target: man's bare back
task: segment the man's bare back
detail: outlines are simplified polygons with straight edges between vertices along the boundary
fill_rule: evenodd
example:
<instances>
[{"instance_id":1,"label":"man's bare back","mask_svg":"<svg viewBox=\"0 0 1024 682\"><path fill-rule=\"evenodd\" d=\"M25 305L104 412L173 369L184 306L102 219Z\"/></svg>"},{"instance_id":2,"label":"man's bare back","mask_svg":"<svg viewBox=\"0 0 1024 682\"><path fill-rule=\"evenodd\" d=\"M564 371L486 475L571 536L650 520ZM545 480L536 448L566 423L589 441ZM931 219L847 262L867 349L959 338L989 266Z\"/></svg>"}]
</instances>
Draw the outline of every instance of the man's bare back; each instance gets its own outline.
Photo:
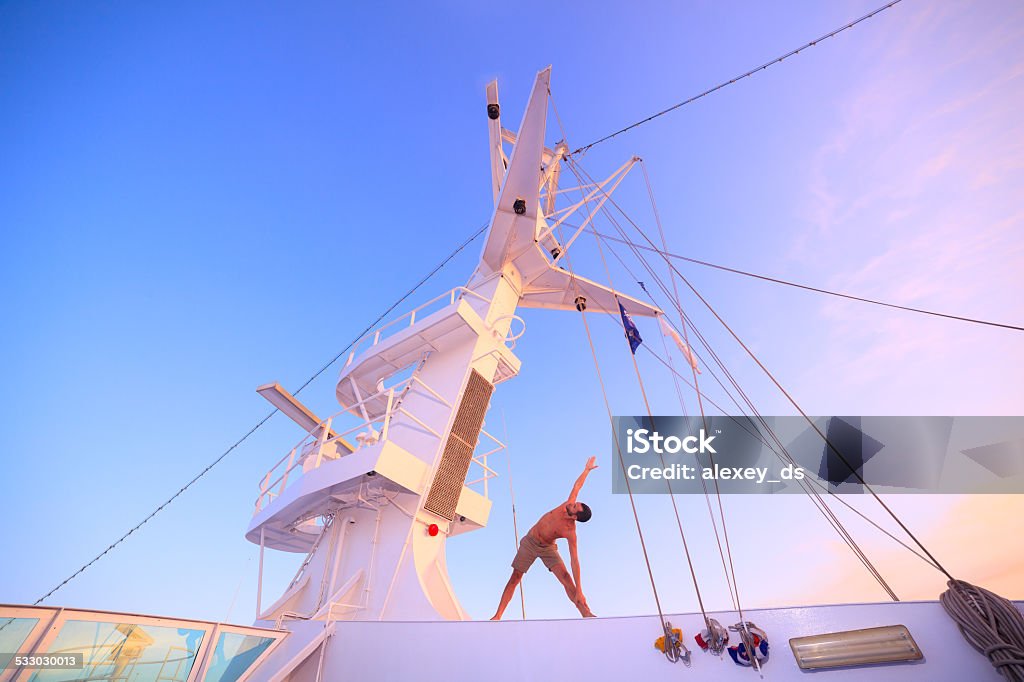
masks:
<instances>
[{"instance_id":1,"label":"man's bare back","mask_svg":"<svg viewBox=\"0 0 1024 682\"><path fill-rule=\"evenodd\" d=\"M586 522L591 516L591 511L587 505L576 501L577 496L591 470L597 468L596 457L590 457L583 472L577 480L568 499L559 506L544 514L523 538L518 551L512 563L513 572L502 594L498 608L492 620L500 619L522 577L536 559L540 558L564 587L567 595L584 617L594 617L583 594L580 577L580 566L577 548L576 522ZM561 538L567 539L573 574L568 572L558 552L555 540Z\"/></svg>"}]
</instances>

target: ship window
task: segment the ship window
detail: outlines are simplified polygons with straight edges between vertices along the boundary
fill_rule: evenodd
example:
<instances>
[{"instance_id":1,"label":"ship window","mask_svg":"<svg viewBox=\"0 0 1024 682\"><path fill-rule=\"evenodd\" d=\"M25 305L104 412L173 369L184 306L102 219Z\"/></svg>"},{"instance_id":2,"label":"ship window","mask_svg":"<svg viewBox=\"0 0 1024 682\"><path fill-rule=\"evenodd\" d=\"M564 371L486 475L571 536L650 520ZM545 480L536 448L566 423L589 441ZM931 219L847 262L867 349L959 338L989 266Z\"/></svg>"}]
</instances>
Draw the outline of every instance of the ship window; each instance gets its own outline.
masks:
<instances>
[{"instance_id":1,"label":"ship window","mask_svg":"<svg viewBox=\"0 0 1024 682\"><path fill-rule=\"evenodd\" d=\"M0 671L4 670L16 653L29 653L21 648L28 636L39 622L38 618L6 618L0 617Z\"/></svg>"},{"instance_id":2,"label":"ship window","mask_svg":"<svg viewBox=\"0 0 1024 682\"><path fill-rule=\"evenodd\" d=\"M84 656L84 667L79 670L37 670L29 682L63 682L87 680L115 680L122 682L185 682L192 670L205 630L179 627L162 627L147 624L69 620L63 626L47 652L51 654L82 652Z\"/></svg>"},{"instance_id":3,"label":"ship window","mask_svg":"<svg viewBox=\"0 0 1024 682\"><path fill-rule=\"evenodd\" d=\"M274 638L225 632L220 635L211 662L204 678L204 682L234 682L239 679L270 645L274 642Z\"/></svg>"}]
</instances>

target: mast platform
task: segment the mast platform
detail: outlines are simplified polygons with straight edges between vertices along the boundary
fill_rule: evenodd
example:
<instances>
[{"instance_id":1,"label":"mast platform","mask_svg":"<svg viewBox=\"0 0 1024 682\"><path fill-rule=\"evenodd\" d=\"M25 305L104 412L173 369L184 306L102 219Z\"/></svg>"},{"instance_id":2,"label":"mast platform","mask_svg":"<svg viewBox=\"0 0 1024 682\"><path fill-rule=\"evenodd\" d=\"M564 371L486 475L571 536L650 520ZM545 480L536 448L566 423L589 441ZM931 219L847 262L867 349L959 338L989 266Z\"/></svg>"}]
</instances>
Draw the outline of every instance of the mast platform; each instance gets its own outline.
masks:
<instances>
[{"instance_id":1,"label":"mast platform","mask_svg":"<svg viewBox=\"0 0 1024 682\"><path fill-rule=\"evenodd\" d=\"M307 454L315 465L304 471L300 465L291 465L295 478L291 484L284 478L282 486L264 489L245 535L246 539L258 545L263 541L265 548L295 553L306 553L312 548L321 530L314 520L328 507L341 508L359 505L363 486L372 486L377 493L403 493L424 494L429 484L431 469L427 463L411 454L391 440L382 440L374 444L360 447L354 452L335 458L323 458L314 453ZM468 486L477 482L472 481L463 486L456 508L458 523L453 524L449 536L486 526L491 506L490 499Z\"/></svg>"},{"instance_id":2,"label":"mast platform","mask_svg":"<svg viewBox=\"0 0 1024 682\"><path fill-rule=\"evenodd\" d=\"M482 335L495 333L482 317L491 303L488 299L465 287L456 287L391 322L368 333L356 342L338 379L336 394L339 403L347 409L368 419L378 419L387 409L386 395L381 390L381 382L420 361L428 354ZM505 344L499 344L494 352L499 362L490 383L496 384L516 376L522 363Z\"/></svg>"}]
</instances>

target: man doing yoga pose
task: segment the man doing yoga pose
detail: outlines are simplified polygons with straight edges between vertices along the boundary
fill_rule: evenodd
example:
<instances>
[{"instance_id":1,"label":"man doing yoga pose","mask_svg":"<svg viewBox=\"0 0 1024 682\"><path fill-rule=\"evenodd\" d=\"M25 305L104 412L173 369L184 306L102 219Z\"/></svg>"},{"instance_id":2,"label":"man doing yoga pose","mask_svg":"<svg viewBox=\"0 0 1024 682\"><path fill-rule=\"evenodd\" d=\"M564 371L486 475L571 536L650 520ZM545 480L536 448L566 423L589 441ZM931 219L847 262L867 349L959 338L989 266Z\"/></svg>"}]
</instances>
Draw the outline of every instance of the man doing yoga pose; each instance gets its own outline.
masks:
<instances>
[{"instance_id":1,"label":"man doing yoga pose","mask_svg":"<svg viewBox=\"0 0 1024 682\"><path fill-rule=\"evenodd\" d=\"M534 561L539 558L563 585L567 595L584 617L595 617L588 605L580 584L580 567L577 548L576 523L588 521L592 515L590 508L585 504L577 502L577 497L590 471L596 468L596 457L590 457L583 472L576 481L568 499L557 507L543 515L523 538L512 564L512 574L502 594L498 608L492 620L500 620L517 586ZM571 560L572 576L567 570L558 552L555 542L559 538L567 539Z\"/></svg>"}]
</instances>

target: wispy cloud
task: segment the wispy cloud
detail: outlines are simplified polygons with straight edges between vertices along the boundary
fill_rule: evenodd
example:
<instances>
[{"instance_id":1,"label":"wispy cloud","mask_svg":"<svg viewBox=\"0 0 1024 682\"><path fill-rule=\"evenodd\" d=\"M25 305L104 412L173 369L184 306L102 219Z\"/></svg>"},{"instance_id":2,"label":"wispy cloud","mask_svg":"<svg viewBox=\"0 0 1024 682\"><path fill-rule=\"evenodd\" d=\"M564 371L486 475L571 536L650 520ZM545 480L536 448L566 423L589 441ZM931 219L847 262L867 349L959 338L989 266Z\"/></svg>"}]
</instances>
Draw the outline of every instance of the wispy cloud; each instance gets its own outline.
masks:
<instances>
[{"instance_id":1,"label":"wispy cloud","mask_svg":"<svg viewBox=\"0 0 1024 682\"><path fill-rule=\"evenodd\" d=\"M840 104L836 127L808 162L806 228L793 238L792 258L825 274L830 288L907 305L1012 321L1024 319L1024 300L1014 292L1024 288L1024 215L1019 206L1024 190L1024 124L1018 113L1024 109L1024 56L1016 46L1024 42L1021 21L989 21L965 28L971 17L969 8L945 4L915 6L898 29L891 26L868 49L871 64ZM941 340L930 335L936 329L907 314L867 315L858 304L825 300L819 313L828 323L828 342L822 365L841 384L830 389L863 392L891 381L893 375L942 371L965 361L993 362L977 349L973 335L951 327ZM1019 346L1014 358L999 358L1000 363L1024 364L1024 352ZM822 368L810 367L804 385L813 385ZM1009 410L1024 408L1021 396Z\"/></svg>"}]
</instances>

